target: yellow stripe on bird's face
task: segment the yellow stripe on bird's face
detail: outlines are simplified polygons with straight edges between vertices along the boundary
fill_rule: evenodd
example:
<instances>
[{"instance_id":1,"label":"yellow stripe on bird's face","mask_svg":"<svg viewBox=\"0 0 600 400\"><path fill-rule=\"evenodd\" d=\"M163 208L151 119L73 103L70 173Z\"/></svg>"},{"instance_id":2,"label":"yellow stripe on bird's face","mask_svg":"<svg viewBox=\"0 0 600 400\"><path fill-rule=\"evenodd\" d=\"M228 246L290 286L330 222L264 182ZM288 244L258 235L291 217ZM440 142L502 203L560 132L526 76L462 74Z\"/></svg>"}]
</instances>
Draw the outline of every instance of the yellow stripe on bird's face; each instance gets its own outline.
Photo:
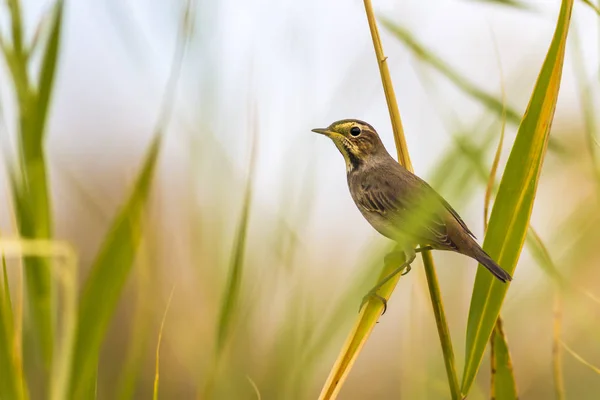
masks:
<instances>
[{"instance_id":1,"label":"yellow stripe on bird's face","mask_svg":"<svg viewBox=\"0 0 600 400\"><path fill-rule=\"evenodd\" d=\"M333 123L327 128L321 129L313 129L312 131L329 137L335 144L338 149L345 159L347 172L349 172L356 168L371 155L377 151L381 143L375 131L372 126L362 121L349 119L337 121Z\"/></svg>"}]
</instances>

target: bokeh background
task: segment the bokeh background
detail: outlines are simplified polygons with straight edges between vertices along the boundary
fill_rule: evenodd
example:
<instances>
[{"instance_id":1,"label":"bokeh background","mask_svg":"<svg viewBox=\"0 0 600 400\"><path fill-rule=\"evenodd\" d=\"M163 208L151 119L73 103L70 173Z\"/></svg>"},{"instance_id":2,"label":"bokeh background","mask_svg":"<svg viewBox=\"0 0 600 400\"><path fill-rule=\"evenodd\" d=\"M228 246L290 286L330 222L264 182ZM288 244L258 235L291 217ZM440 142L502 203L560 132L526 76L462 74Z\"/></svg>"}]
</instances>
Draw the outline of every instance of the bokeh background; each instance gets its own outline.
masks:
<instances>
[{"instance_id":1,"label":"bokeh background","mask_svg":"<svg viewBox=\"0 0 600 400\"><path fill-rule=\"evenodd\" d=\"M79 256L79 278L82 283L117 212L128 196L165 107L172 107L144 220L142 244L102 348L98 371L97 398L147 398L152 395L159 328L171 294L173 298L165 318L160 351L160 398L220 398L304 399L316 397L355 318L362 296L374 284L389 244L365 222L348 195L343 160L331 142L309 131L343 118L361 118L376 127L392 154L394 143L362 1L196 1L186 15L193 28L184 27L187 1L109 0L66 2L56 82L45 140L54 223L54 238L70 243ZM507 105L522 115L549 45L560 5L558 1L495 2L458 0L396 1L373 1L378 16L401 27L427 51L419 54L384 26L380 27L415 171L451 202L479 239L483 239L483 200L491 163L502 129L502 115L463 89L466 83L501 101L503 86ZM550 262L525 247L502 312L521 399L546 399L555 396L553 369L555 326L560 326L560 338L576 355L559 343L567 398L594 399L600 395L600 375L576 358L600 366L600 257L596 251L600 242L600 182L598 149L600 19L591 8L578 1L575 6L560 95L531 223L547 249ZM400 283L339 396L344 399L382 398L443 399L449 396L442 355L420 260ZM435 257L458 364L461 370L470 297L476 269L472 259L436 251ZM11 78L3 62L0 72L1 125L0 231L4 237L17 236L6 168L16 153L16 103ZM248 224L239 293L224 350L217 354L219 316L234 255L247 182L251 187ZM53 2L23 1L27 38L32 36ZM164 102L176 50L187 43L174 98ZM484 361L471 399L489 398L489 361ZM509 118L499 172L503 168L518 127ZM560 290L546 267L549 262L559 270L568 289ZM430 64L434 58L458 74L454 79ZM1 6L0 30L6 34L9 28L6 7ZM20 275L10 270L11 287L18 288ZM256 165L254 174L249 174L253 145ZM43 389L31 388L32 398L43 397Z\"/></svg>"}]
</instances>

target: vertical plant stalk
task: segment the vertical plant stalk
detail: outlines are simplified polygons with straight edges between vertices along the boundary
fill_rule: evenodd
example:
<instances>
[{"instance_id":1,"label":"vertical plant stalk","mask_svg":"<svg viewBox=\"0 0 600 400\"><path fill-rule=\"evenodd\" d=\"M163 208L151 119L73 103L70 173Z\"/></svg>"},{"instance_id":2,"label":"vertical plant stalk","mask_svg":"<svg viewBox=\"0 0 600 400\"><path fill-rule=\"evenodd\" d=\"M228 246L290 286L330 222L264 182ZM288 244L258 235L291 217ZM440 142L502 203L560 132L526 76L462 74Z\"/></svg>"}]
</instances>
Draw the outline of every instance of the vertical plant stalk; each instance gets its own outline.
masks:
<instances>
[{"instance_id":1,"label":"vertical plant stalk","mask_svg":"<svg viewBox=\"0 0 600 400\"><path fill-rule=\"evenodd\" d=\"M413 170L402 125L399 109L392 83L386 56L384 54L375 18L370 0L364 0L365 9L376 55L393 130L395 143L399 162L407 169L412 172ZM452 399L462 399L458 382L455 366L455 359L449 330L446 318L438 280L432 256L430 251L423 251L422 257L437 328L444 356L444 360Z\"/></svg>"},{"instance_id":2,"label":"vertical plant stalk","mask_svg":"<svg viewBox=\"0 0 600 400\"><path fill-rule=\"evenodd\" d=\"M350 334L321 392L320 399L330 399L336 397L359 353L374 327L379 315L383 308L380 300L369 300L361 311L359 318L353 330ZM399 163L409 170L413 170L409 155L396 99L387 62L387 58L384 54L372 7L370 0L364 0L365 10L381 77L383 87L392 125ZM429 287L431 299L441 343L447 372L452 399L458 399L462 397L460 392L454 364L454 355L436 274L430 252L423 252L422 255ZM400 277L398 274L380 289L379 293L384 299L389 299ZM380 279L388 275L395 266L390 264L384 266Z\"/></svg>"},{"instance_id":3,"label":"vertical plant stalk","mask_svg":"<svg viewBox=\"0 0 600 400\"><path fill-rule=\"evenodd\" d=\"M2 38L0 44L12 79L17 101L18 125L18 166L11 181L11 188L19 232L22 237L36 239L47 239L51 237L52 229L51 203L45 157L44 144L45 131L59 52L62 21L63 0L56 0L51 13L51 22L45 50L41 58L37 80L32 78L29 70L31 66L30 46L24 43L23 17L20 0L8 0L12 40L10 44ZM39 344L46 372L50 370L52 364L54 341L54 325L53 286L50 268L51 264L50 260L34 257L25 258L25 279L32 324L32 335Z\"/></svg>"},{"instance_id":4,"label":"vertical plant stalk","mask_svg":"<svg viewBox=\"0 0 600 400\"><path fill-rule=\"evenodd\" d=\"M562 309L562 303L560 290L557 286L554 299L553 322L553 332L552 355L554 385L556 400L564 400L565 396L564 379L562 371L562 360L561 337Z\"/></svg>"}]
</instances>

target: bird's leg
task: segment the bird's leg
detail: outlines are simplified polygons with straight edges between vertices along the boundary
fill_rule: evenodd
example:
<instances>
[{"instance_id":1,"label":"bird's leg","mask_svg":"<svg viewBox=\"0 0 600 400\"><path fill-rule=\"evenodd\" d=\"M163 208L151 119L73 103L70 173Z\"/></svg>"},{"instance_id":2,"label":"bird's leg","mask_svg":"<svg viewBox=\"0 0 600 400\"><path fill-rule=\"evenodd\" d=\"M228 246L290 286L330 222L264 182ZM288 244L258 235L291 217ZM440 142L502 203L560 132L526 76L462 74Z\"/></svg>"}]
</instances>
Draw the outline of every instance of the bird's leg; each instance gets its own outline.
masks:
<instances>
[{"instance_id":1,"label":"bird's leg","mask_svg":"<svg viewBox=\"0 0 600 400\"><path fill-rule=\"evenodd\" d=\"M360 311L370 298L374 297L382 301L384 307L383 309L382 316L387 311L387 300L376 292L395 276L399 273L406 269L407 270L401 274L404 275L409 272L411 268L410 266L416 256L416 250L411 248L412 249L401 251L395 251L387 255L384 259L385 265L398 263L397 258L401 253L406 261L397 268L395 269L382 280L377 283L363 298L359 310Z\"/></svg>"}]
</instances>

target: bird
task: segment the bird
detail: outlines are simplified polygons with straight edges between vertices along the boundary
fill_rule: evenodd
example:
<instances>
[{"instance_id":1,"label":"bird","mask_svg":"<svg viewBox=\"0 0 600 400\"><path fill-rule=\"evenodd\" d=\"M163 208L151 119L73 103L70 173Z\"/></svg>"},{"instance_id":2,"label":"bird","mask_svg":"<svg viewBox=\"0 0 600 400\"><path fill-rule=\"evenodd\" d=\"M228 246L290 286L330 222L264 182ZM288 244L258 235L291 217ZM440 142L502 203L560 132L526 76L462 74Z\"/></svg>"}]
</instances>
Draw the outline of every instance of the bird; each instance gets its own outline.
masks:
<instances>
[{"instance_id":1,"label":"bird","mask_svg":"<svg viewBox=\"0 0 600 400\"><path fill-rule=\"evenodd\" d=\"M347 182L352 199L363 216L377 232L397 243L398 252L404 254L404 263L376 285L367 296L376 296L384 302L384 313L387 303L376 292L383 284L402 271L408 272L417 252L425 250L445 250L459 253L476 260L500 281L507 282L512 280L511 275L499 266L478 244L474 235L459 215L442 196L437 193L430 185L397 162L387 151L375 129L368 123L355 119L344 119L332 123L326 128L316 128L311 131L329 137L344 157L346 168Z\"/></svg>"}]
</instances>

